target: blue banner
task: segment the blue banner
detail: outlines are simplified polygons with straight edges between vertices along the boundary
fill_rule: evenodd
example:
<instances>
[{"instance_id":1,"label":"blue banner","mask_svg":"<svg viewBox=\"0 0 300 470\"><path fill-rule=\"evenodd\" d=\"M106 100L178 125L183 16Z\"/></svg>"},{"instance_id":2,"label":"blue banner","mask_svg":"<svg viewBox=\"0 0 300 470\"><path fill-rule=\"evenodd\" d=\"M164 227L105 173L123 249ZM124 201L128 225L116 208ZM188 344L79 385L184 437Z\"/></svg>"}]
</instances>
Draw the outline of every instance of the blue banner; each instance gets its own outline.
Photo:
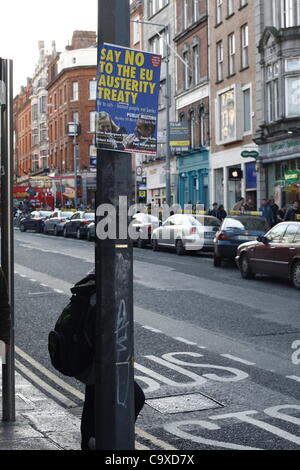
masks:
<instances>
[{"instance_id":1,"label":"blue banner","mask_svg":"<svg viewBox=\"0 0 300 470\"><path fill-rule=\"evenodd\" d=\"M161 56L109 44L104 44L100 49L98 61L98 75L96 121L96 144L97 148L115 151L133 152L155 154L157 150L157 131L158 103L160 83Z\"/></svg>"}]
</instances>

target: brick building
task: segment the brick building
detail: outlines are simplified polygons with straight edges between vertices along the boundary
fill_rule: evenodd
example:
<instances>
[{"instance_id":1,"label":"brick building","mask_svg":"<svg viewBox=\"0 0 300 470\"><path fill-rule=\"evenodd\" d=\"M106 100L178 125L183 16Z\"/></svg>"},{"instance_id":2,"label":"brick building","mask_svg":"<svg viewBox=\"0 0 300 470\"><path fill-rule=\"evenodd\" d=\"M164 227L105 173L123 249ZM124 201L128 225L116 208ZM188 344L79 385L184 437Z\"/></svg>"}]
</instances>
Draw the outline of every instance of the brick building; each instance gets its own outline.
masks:
<instances>
[{"instance_id":1,"label":"brick building","mask_svg":"<svg viewBox=\"0 0 300 470\"><path fill-rule=\"evenodd\" d=\"M81 134L76 138L77 152L77 165L78 173L82 178L82 198L85 203L90 202L95 197L96 181L95 175L96 163L96 150L94 144L97 74L97 57L96 32L74 31L71 47L67 46L65 51L53 59L49 67L48 92L48 105L49 113L48 117L49 135L49 162L50 170L53 175L74 175L74 145L73 138L67 135L67 122L78 122L81 127Z\"/></svg>"},{"instance_id":2,"label":"brick building","mask_svg":"<svg viewBox=\"0 0 300 470\"><path fill-rule=\"evenodd\" d=\"M176 61L176 92L175 96L177 119L188 124L190 146L189 151L178 156L179 190L179 201L182 206L190 201L194 204L200 201L204 206L209 206L209 154L208 147L210 143L209 126L209 85L208 80L209 74L208 39L208 19L207 2L203 0L176 0L176 34L174 39L177 54Z\"/></svg>"},{"instance_id":3,"label":"brick building","mask_svg":"<svg viewBox=\"0 0 300 470\"><path fill-rule=\"evenodd\" d=\"M218 0L208 3L209 7L210 52L211 110L211 198L216 202L224 204L226 209L232 209L237 200L242 196L251 201L253 209L256 205L256 160L241 158L241 152L250 150L256 151L257 147L253 142L256 126L255 104L256 100L256 76L255 69L256 55L255 24L254 20L255 8L253 1L243 0Z\"/></svg>"},{"instance_id":4,"label":"brick building","mask_svg":"<svg viewBox=\"0 0 300 470\"><path fill-rule=\"evenodd\" d=\"M15 97L13 106L14 110L15 149L15 175L17 184L28 180L28 176L31 172L32 164L31 152L32 146L31 119L31 102L30 98L32 91L32 83L30 78L28 78L26 87L21 87L20 93Z\"/></svg>"}]
</instances>

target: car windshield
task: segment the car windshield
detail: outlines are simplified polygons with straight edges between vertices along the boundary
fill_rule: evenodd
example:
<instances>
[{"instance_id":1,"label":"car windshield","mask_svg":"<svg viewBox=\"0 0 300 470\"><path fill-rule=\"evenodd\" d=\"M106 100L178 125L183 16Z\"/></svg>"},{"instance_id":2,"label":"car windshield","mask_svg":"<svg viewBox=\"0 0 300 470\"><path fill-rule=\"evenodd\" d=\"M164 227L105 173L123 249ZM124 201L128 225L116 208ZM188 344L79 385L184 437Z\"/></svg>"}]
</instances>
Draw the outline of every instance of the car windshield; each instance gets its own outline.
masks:
<instances>
[{"instance_id":1,"label":"car windshield","mask_svg":"<svg viewBox=\"0 0 300 470\"><path fill-rule=\"evenodd\" d=\"M73 212L62 212L61 215L62 218L69 218L75 213Z\"/></svg>"},{"instance_id":2,"label":"car windshield","mask_svg":"<svg viewBox=\"0 0 300 470\"><path fill-rule=\"evenodd\" d=\"M240 217L228 218L224 220L223 230L230 230L251 231L255 231L266 232L267 228L266 220L261 217L247 216L242 216Z\"/></svg>"},{"instance_id":3,"label":"car windshield","mask_svg":"<svg viewBox=\"0 0 300 470\"><path fill-rule=\"evenodd\" d=\"M220 222L217 218L211 217L203 217L199 216L197 219L200 223L204 223L204 226L209 227L219 227L221 223Z\"/></svg>"},{"instance_id":4,"label":"car windshield","mask_svg":"<svg viewBox=\"0 0 300 470\"><path fill-rule=\"evenodd\" d=\"M184 215L186 216L182 216L181 221L181 225L185 225L198 226L202 225L200 221L195 218L194 216L190 216Z\"/></svg>"},{"instance_id":5,"label":"car windshield","mask_svg":"<svg viewBox=\"0 0 300 470\"><path fill-rule=\"evenodd\" d=\"M84 218L90 220L94 220L95 218L95 214L93 213L85 213L84 216Z\"/></svg>"}]
</instances>

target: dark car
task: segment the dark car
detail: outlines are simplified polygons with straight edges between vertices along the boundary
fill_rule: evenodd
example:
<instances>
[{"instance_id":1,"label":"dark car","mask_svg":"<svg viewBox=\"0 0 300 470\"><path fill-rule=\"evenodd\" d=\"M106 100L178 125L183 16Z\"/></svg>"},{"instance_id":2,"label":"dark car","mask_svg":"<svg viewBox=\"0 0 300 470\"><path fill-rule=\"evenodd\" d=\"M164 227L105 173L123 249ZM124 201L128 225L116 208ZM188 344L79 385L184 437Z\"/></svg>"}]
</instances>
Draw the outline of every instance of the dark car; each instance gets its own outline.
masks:
<instances>
[{"instance_id":1,"label":"dark car","mask_svg":"<svg viewBox=\"0 0 300 470\"><path fill-rule=\"evenodd\" d=\"M65 222L73 216L74 212L70 211L64 211L56 210L51 214L50 218L45 221L44 228L44 234L47 234L52 233L57 236L61 233L62 233L62 223Z\"/></svg>"},{"instance_id":2,"label":"dark car","mask_svg":"<svg viewBox=\"0 0 300 470\"><path fill-rule=\"evenodd\" d=\"M44 228L45 221L51 216L52 212L48 211L33 211L32 213L25 217L20 220L19 225L20 231L23 232L30 230L34 231L38 233L42 233Z\"/></svg>"},{"instance_id":3,"label":"dark car","mask_svg":"<svg viewBox=\"0 0 300 470\"><path fill-rule=\"evenodd\" d=\"M153 230L159 227L160 223L158 218L154 216L143 213L137 213L132 217L132 221L131 223L132 227L140 236L133 240L133 244L136 244L138 248L143 248L151 244L151 237Z\"/></svg>"},{"instance_id":4,"label":"dark car","mask_svg":"<svg viewBox=\"0 0 300 470\"><path fill-rule=\"evenodd\" d=\"M223 259L234 259L236 256L238 247L243 243L256 240L258 236L263 235L267 232L268 228L267 222L265 218L259 215L244 215L228 215L223 222L220 229L216 235L214 242L214 264L216 267L220 267Z\"/></svg>"},{"instance_id":5,"label":"dark car","mask_svg":"<svg viewBox=\"0 0 300 470\"><path fill-rule=\"evenodd\" d=\"M257 274L263 274L275 277L290 279L296 288L300 289L300 222L284 222L277 225L268 232L265 236L261 236L255 241L250 243L246 243L240 246L237 253L236 262L243 278L248 279L252 278Z\"/></svg>"},{"instance_id":6,"label":"dark car","mask_svg":"<svg viewBox=\"0 0 300 470\"><path fill-rule=\"evenodd\" d=\"M95 239L95 222L91 222L88 226L87 228L87 232L86 236L88 241L91 241Z\"/></svg>"},{"instance_id":7,"label":"dark car","mask_svg":"<svg viewBox=\"0 0 300 470\"><path fill-rule=\"evenodd\" d=\"M95 220L95 212L89 212L79 211L74 213L74 214L70 219L65 222L63 229L63 236L65 237L72 236L76 236L77 239L86 238L87 234L87 229L91 222Z\"/></svg>"}]
</instances>

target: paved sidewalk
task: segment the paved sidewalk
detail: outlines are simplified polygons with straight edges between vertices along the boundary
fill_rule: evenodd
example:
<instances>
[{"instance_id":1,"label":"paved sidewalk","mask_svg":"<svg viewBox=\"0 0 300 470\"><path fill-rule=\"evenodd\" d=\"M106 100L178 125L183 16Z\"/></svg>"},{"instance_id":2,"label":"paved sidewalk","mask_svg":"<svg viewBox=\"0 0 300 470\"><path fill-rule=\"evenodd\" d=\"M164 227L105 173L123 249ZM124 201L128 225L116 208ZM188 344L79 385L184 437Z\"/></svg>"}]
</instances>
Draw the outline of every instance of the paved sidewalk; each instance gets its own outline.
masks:
<instances>
[{"instance_id":1,"label":"paved sidewalk","mask_svg":"<svg viewBox=\"0 0 300 470\"><path fill-rule=\"evenodd\" d=\"M2 392L1 388L2 380L2 367L0 367L0 396L1 400L0 415L0 450L80 450L80 419L65 410L41 392L18 373L16 371L16 422L12 423L4 423L2 420Z\"/></svg>"}]
</instances>

